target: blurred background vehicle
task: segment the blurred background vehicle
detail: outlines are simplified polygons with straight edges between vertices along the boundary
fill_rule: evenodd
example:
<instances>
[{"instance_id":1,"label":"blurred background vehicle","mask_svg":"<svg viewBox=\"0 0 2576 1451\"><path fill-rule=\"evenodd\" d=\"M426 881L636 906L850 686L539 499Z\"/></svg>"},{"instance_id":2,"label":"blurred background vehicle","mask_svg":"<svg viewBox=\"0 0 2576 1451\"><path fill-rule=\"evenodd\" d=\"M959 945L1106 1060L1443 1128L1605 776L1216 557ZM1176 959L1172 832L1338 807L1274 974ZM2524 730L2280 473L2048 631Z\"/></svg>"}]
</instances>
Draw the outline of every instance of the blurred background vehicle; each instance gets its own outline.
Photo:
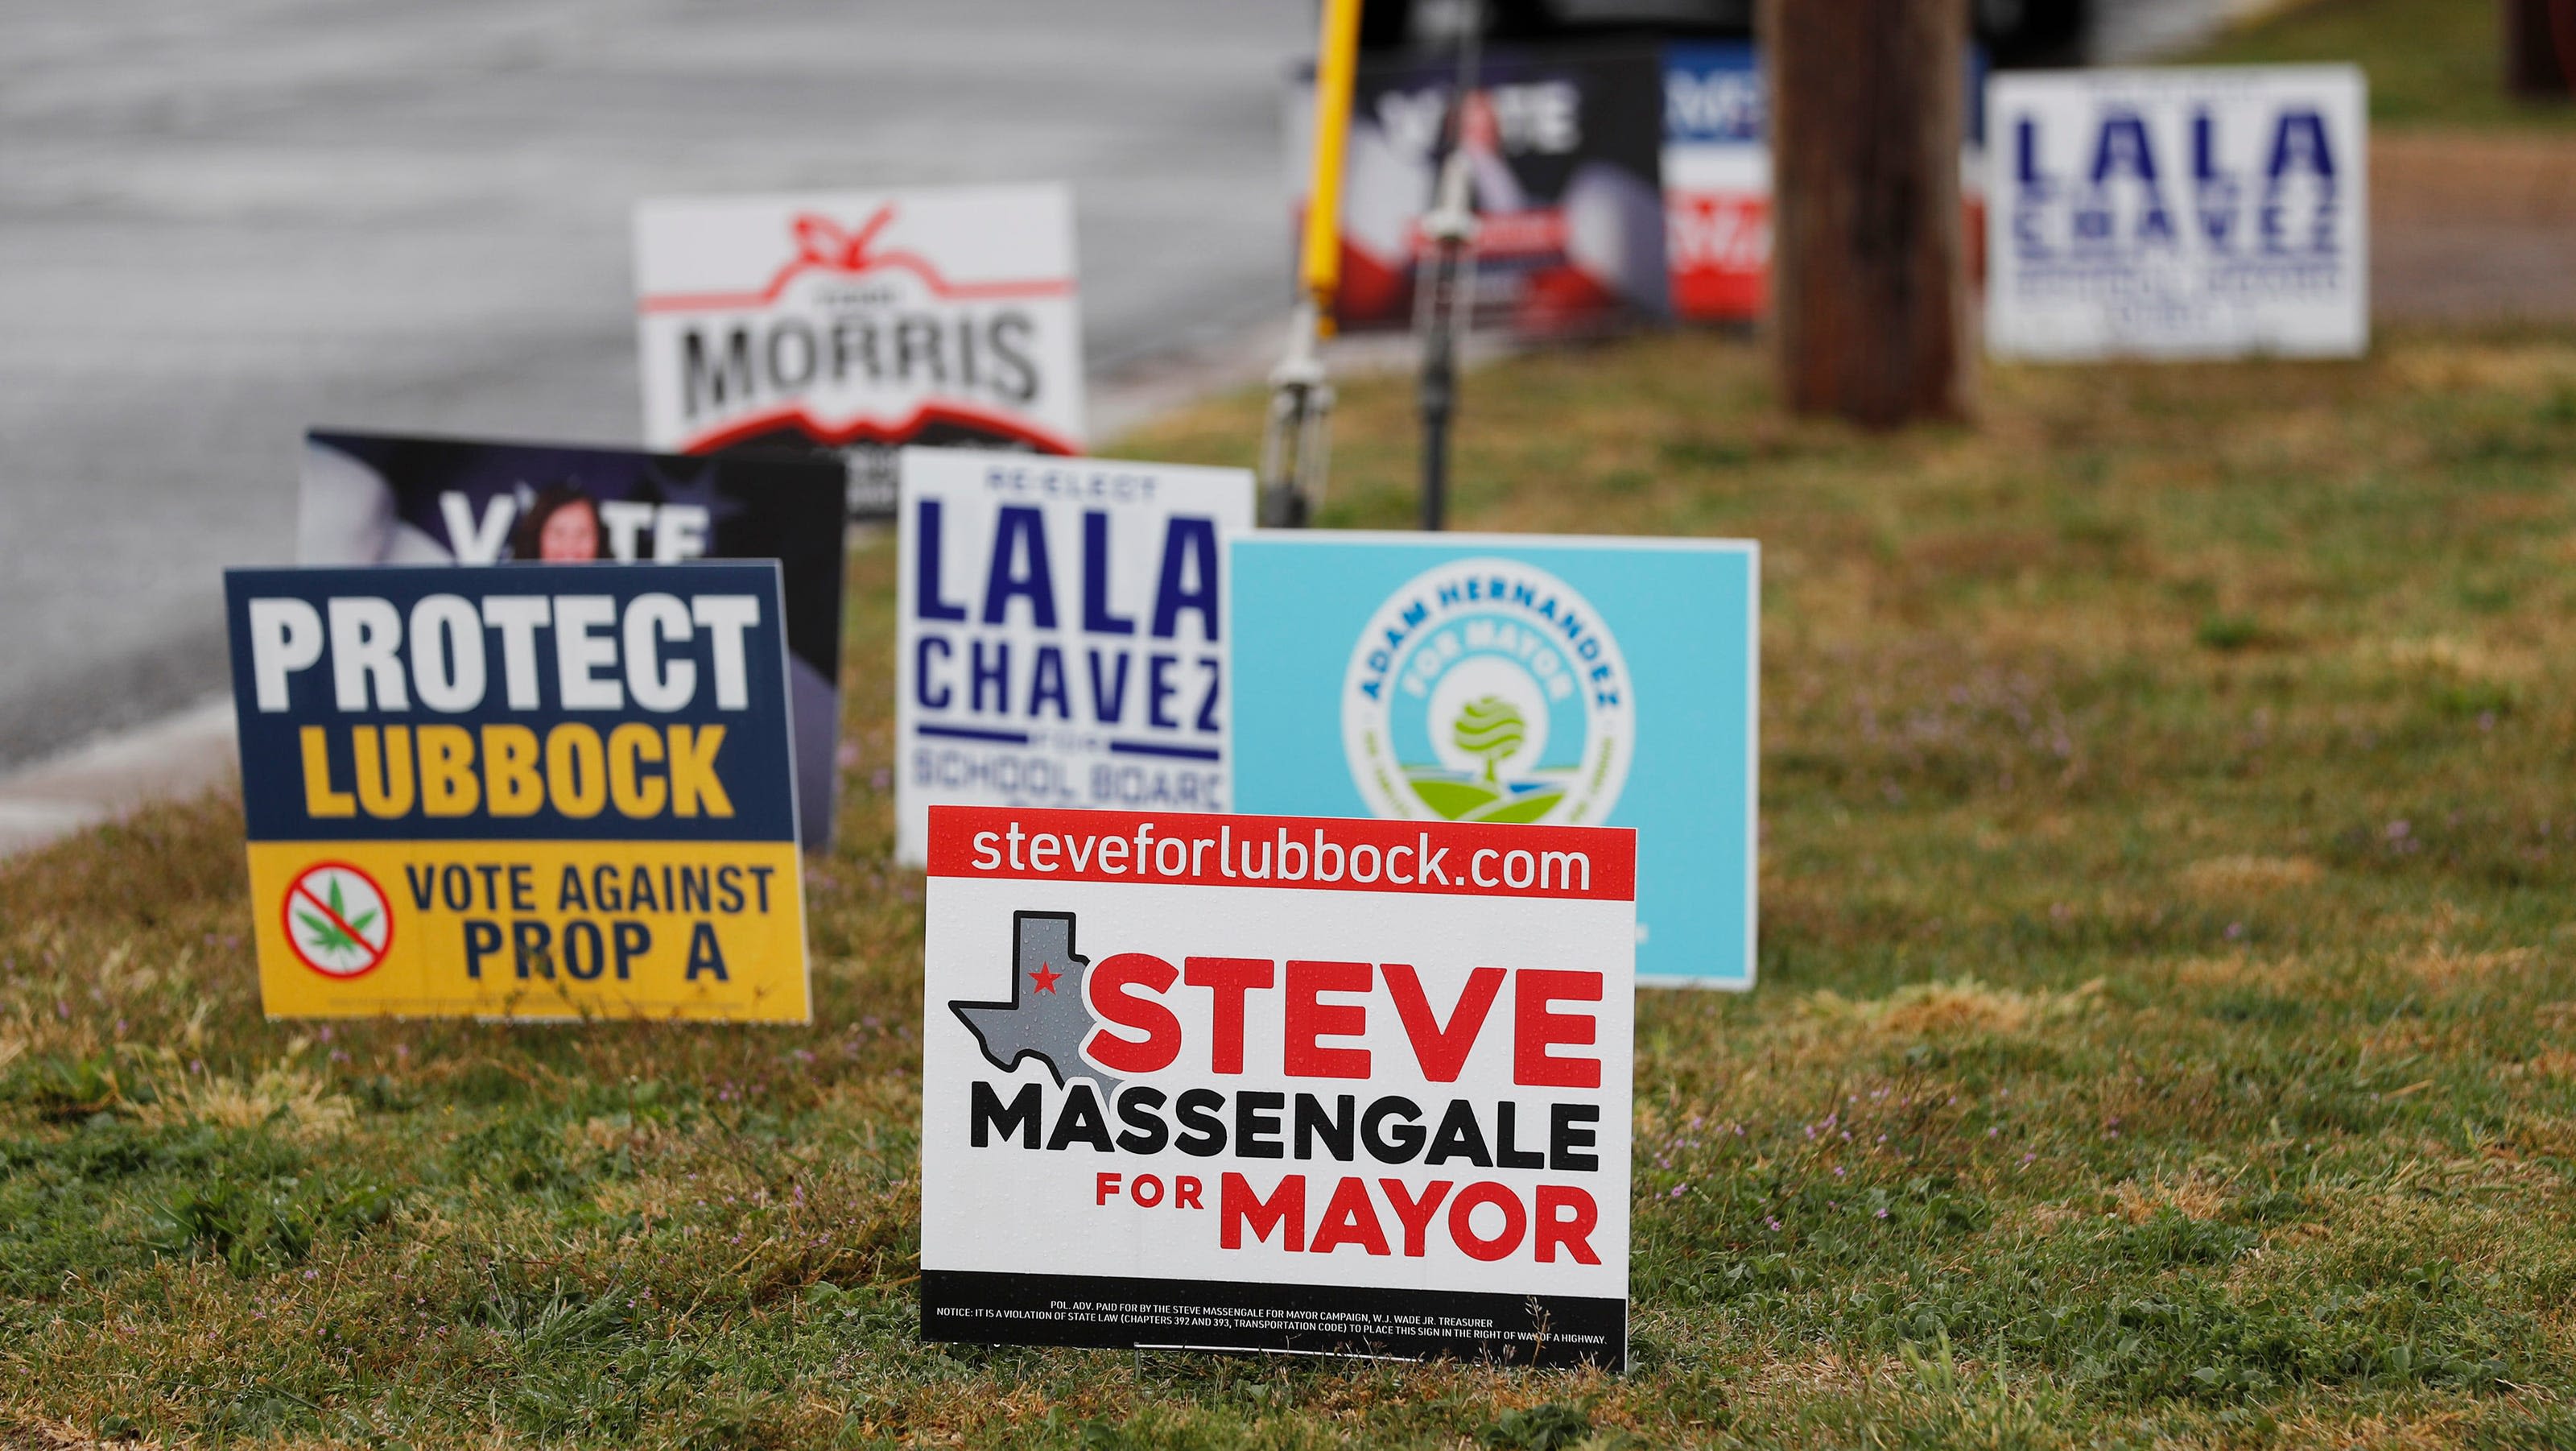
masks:
<instances>
[{"instance_id":1,"label":"blurred background vehicle","mask_svg":"<svg viewBox=\"0 0 2576 1451\"><path fill-rule=\"evenodd\" d=\"M1754 0L1482 0L1486 37L1501 42L1542 43L1555 40L1636 37L1739 39L1752 35ZM2143 0L1970 0L1977 40L2003 65L2071 64L2085 59L2092 9L2098 4L2109 10L2210 11L2221 19L2227 7L2220 4ZM1363 47L1375 50L1447 44L1469 8L1460 0L1371 0L1363 17Z\"/></svg>"}]
</instances>

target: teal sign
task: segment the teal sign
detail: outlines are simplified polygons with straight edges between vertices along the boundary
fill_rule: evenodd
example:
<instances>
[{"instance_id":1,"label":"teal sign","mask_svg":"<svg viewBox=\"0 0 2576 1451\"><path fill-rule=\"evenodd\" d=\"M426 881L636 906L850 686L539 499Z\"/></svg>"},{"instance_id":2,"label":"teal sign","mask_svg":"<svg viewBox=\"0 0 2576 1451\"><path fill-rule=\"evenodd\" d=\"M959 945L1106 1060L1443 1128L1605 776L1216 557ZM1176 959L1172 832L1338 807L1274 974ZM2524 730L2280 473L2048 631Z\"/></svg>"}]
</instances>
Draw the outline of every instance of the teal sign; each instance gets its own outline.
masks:
<instances>
[{"instance_id":1,"label":"teal sign","mask_svg":"<svg viewBox=\"0 0 2576 1451\"><path fill-rule=\"evenodd\" d=\"M1235 810L1260 813L1635 827L1638 831L1638 981L1748 988L1754 979L1758 547L1748 542L1504 536L1317 533L1249 535L1231 541L1227 574L1234 623L1231 734Z\"/></svg>"}]
</instances>

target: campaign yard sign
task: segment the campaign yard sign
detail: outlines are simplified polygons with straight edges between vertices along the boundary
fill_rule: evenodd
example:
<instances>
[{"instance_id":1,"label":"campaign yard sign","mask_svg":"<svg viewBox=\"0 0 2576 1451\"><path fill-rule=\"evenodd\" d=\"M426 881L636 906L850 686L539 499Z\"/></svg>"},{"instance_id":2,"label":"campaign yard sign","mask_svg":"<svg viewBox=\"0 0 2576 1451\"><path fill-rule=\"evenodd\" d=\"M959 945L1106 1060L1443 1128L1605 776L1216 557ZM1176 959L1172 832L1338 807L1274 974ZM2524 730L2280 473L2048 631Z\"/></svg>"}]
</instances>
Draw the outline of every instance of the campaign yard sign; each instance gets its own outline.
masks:
<instances>
[{"instance_id":1,"label":"campaign yard sign","mask_svg":"<svg viewBox=\"0 0 2576 1451\"><path fill-rule=\"evenodd\" d=\"M1766 306L1771 245L1770 165L1764 80L1753 45L1748 42L1705 42L1667 47L1664 63L1665 126L1662 165L1673 308L1677 317L1695 321L1752 321Z\"/></svg>"},{"instance_id":2,"label":"campaign yard sign","mask_svg":"<svg viewBox=\"0 0 2576 1451\"><path fill-rule=\"evenodd\" d=\"M1760 318L1767 304L1771 249L1771 161L1767 136L1767 94L1757 46L1748 41L1689 41L1666 46L1663 61L1664 138L1662 168L1674 315L1689 321L1748 322ZM1962 181L1970 237L1982 239L1984 168L1981 95L1986 56L1972 45L1967 58Z\"/></svg>"},{"instance_id":3,"label":"campaign yard sign","mask_svg":"<svg viewBox=\"0 0 2576 1451\"><path fill-rule=\"evenodd\" d=\"M778 565L735 562L659 566L614 564L227 570L225 585L263 1007L270 1016L469 1015L531 1020L612 1017L804 1022L809 1001Z\"/></svg>"},{"instance_id":4,"label":"campaign yard sign","mask_svg":"<svg viewBox=\"0 0 2576 1451\"><path fill-rule=\"evenodd\" d=\"M1228 561L1234 809L1252 812L1365 816L1402 820L1628 826L1638 830L1637 971L1640 983L1749 988L1754 980L1759 546L1744 541L1355 533L1257 533L1231 541Z\"/></svg>"},{"instance_id":5,"label":"campaign yard sign","mask_svg":"<svg viewBox=\"0 0 2576 1451\"><path fill-rule=\"evenodd\" d=\"M2355 356L2368 342L2365 81L2354 66L2155 68L1996 75L1989 84L1990 146L1988 340L1997 355L2062 361L2108 357Z\"/></svg>"},{"instance_id":6,"label":"campaign yard sign","mask_svg":"<svg viewBox=\"0 0 2576 1451\"><path fill-rule=\"evenodd\" d=\"M948 449L906 449L900 459L897 852L906 864L923 864L934 803L1223 811L1228 805L1223 538L1252 526L1255 481L1249 471Z\"/></svg>"},{"instance_id":7,"label":"campaign yard sign","mask_svg":"<svg viewBox=\"0 0 2576 1451\"><path fill-rule=\"evenodd\" d=\"M960 444L1077 454L1084 429L1084 389L1071 196L1061 185L647 200L635 212L635 248L646 443L684 454L756 446L847 451L853 511L883 517L894 503L892 446Z\"/></svg>"},{"instance_id":8,"label":"campaign yard sign","mask_svg":"<svg viewBox=\"0 0 2576 1451\"><path fill-rule=\"evenodd\" d=\"M1541 335L1660 318L1667 312L1665 220L1659 177L1661 122L1657 56L1649 49L1523 51L1496 46L1485 50L1463 132L1477 222L1473 300L1476 324ZM1412 324L1417 271L1430 246L1420 224L1432 206L1455 71L1449 59L1390 58L1363 61L1356 75L1341 208L1342 280L1333 300L1335 319L1344 329L1401 328ZM1313 128L1312 86L1292 89L1287 133L1295 212L1303 215Z\"/></svg>"},{"instance_id":9,"label":"campaign yard sign","mask_svg":"<svg viewBox=\"0 0 2576 1451\"><path fill-rule=\"evenodd\" d=\"M307 565L522 562L596 560L675 562L703 558L780 560L789 693L805 845L814 852L828 849L834 828L840 720L839 670L845 573L844 470L836 460L774 456L687 457L630 450L317 430L308 433L302 462L296 560Z\"/></svg>"},{"instance_id":10,"label":"campaign yard sign","mask_svg":"<svg viewBox=\"0 0 2576 1451\"><path fill-rule=\"evenodd\" d=\"M1592 828L944 807L931 813L923 1067L922 1332L946 1341L1454 1356L1524 1364L1625 1366L1628 1262L1635 833Z\"/></svg>"}]
</instances>

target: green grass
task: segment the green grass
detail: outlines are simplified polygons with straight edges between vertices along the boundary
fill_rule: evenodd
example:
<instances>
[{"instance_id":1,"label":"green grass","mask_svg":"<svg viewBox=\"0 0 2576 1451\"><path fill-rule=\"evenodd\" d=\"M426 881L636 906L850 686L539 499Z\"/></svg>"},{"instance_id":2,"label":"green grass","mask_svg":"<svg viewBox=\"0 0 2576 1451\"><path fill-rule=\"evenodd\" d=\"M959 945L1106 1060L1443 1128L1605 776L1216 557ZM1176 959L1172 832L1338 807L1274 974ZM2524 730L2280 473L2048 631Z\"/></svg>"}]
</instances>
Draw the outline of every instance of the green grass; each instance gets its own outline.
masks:
<instances>
[{"instance_id":1,"label":"green grass","mask_svg":"<svg viewBox=\"0 0 2576 1451\"><path fill-rule=\"evenodd\" d=\"M2576 681L2576 335L2397 336L2363 364L1993 370L1980 425L1880 437L1779 419L1750 346L1692 336L1521 359L1468 380L1457 517L1472 528L1748 535L1764 541L1762 988L1748 997L1652 992L1639 1004L1634 1373L1626 1377L933 1347L915 1340L920 879L889 869L891 547L876 539L855 560L853 768L839 853L812 870L818 1016L810 1030L265 1023L257 1016L234 806L173 806L0 869L0 1446L104 1436L339 1445L1611 1446L2576 1445ZM1411 515L1409 389L1362 379L1344 389L1328 524L1397 526ZM1239 397L1129 440L1137 455L1241 461L1260 403Z\"/></svg>"},{"instance_id":2,"label":"green grass","mask_svg":"<svg viewBox=\"0 0 2576 1451\"><path fill-rule=\"evenodd\" d=\"M2371 119L2379 125L2405 127L2533 127L2563 129L2576 124L2576 104L2517 100L2505 90L2502 27L2498 0L2310 0L2281 14L2239 28L2182 59L2194 63L2254 63L2353 62L2368 73Z\"/></svg>"}]
</instances>

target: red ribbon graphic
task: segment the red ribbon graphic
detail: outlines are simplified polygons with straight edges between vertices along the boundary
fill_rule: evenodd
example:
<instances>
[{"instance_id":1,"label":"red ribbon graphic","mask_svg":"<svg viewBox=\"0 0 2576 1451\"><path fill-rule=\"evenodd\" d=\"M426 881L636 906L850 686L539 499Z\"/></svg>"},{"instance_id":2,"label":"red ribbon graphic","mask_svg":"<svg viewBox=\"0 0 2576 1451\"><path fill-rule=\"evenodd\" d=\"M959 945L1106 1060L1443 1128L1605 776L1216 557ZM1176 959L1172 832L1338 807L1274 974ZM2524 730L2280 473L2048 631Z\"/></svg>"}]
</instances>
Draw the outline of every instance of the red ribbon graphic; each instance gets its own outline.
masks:
<instances>
[{"instance_id":1,"label":"red ribbon graphic","mask_svg":"<svg viewBox=\"0 0 2576 1451\"><path fill-rule=\"evenodd\" d=\"M894 207L889 203L851 233L830 218L815 214L799 214L793 221L792 230L798 249L798 263L851 272L864 270L872 264L867 252L871 242L894 220Z\"/></svg>"}]
</instances>

